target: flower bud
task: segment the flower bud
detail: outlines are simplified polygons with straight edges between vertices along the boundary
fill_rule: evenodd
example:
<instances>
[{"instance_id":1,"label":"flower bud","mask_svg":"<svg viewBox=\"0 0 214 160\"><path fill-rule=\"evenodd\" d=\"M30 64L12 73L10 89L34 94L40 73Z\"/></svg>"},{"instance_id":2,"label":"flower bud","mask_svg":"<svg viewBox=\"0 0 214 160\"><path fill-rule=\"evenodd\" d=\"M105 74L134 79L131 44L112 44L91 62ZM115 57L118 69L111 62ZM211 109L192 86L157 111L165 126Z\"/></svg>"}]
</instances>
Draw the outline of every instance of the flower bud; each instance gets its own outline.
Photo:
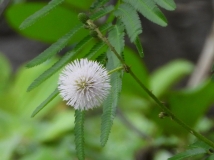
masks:
<instances>
[{"instance_id":1,"label":"flower bud","mask_svg":"<svg viewBox=\"0 0 214 160\"><path fill-rule=\"evenodd\" d=\"M86 24L86 23L89 18L85 13L80 13L78 14L78 18L82 23Z\"/></svg>"},{"instance_id":2,"label":"flower bud","mask_svg":"<svg viewBox=\"0 0 214 160\"><path fill-rule=\"evenodd\" d=\"M97 32L92 30L91 32L90 30L90 35L95 38L99 37L98 36L98 33Z\"/></svg>"}]
</instances>

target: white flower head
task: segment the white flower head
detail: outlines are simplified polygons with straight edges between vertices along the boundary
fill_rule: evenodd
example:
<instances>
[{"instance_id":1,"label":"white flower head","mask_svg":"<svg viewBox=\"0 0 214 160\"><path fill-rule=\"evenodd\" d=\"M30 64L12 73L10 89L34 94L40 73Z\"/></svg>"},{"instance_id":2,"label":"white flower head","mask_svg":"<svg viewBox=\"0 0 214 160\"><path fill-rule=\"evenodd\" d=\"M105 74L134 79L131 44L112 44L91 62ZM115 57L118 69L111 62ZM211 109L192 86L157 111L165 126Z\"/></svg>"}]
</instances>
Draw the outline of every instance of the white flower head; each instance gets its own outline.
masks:
<instances>
[{"instance_id":1,"label":"white flower head","mask_svg":"<svg viewBox=\"0 0 214 160\"><path fill-rule=\"evenodd\" d=\"M76 60L73 62L67 65L59 76L58 87L60 94L63 99L63 100L67 101L67 105L73 106L75 109L82 110L87 110L101 105L109 93L110 87L111 89L110 83L110 79L107 70L99 63L98 62L86 59L79 59L81 60Z\"/></svg>"}]
</instances>

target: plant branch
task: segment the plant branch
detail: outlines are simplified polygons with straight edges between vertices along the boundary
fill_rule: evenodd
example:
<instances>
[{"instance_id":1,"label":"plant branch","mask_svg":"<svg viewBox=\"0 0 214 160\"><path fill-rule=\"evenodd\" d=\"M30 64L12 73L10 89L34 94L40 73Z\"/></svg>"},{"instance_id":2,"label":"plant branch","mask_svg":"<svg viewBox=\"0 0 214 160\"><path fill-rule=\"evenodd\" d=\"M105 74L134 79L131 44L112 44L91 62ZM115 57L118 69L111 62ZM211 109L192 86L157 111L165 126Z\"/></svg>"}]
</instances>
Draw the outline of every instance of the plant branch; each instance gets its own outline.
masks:
<instances>
[{"instance_id":1,"label":"plant branch","mask_svg":"<svg viewBox=\"0 0 214 160\"><path fill-rule=\"evenodd\" d=\"M125 61L123 59L117 52L115 48L111 45L109 41L102 33L99 29L93 22L90 18L86 23L88 24L90 29L95 31L98 35L97 35L105 44L106 42L106 44L111 50L120 61L122 63L123 67L126 72L129 72L130 68L130 67L126 65Z\"/></svg>"},{"instance_id":2,"label":"plant branch","mask_svg":"<svg viewBox=\"0 0 214 160\"><path fill-rule=\"evenodd\" d=\"M115 49L110 43L106 37L102 34L98 27L94 24L92 20L88 19L86 23L87 23L90 29L95 31L96 33L97 31L98 36L111 50L115 55L121 62L123 65L125 71L131 75L140 86L156 103L161 109L164 112L174 121L189 132L199 139L207 144L211 147L214 148L214 143L199 133L197 132L181 120L172 113L157 97L148 89L147 88L138 78L132 71L128 66L123 59L118 53Z\"/></svg>"},{"instance_id":3,"label":"plant branch","mask_svg":"<svg viewBox=\"0 0 214 160\"><path fill-rule=\"evenodd\" d=\"M136 81L144 90L158 105L168 116L169 114L169 117L177 123L184 128L190 133L192 134L199 139L203 141L207 144L213 148L214 148L214 143L199 133L197 132L181 120L177 117L164 105L161 102L151 91L147 89L143 83L141 83L141 82L134 74L131 70L129 72L130 74Z\"/></svg>"}]
</instances>

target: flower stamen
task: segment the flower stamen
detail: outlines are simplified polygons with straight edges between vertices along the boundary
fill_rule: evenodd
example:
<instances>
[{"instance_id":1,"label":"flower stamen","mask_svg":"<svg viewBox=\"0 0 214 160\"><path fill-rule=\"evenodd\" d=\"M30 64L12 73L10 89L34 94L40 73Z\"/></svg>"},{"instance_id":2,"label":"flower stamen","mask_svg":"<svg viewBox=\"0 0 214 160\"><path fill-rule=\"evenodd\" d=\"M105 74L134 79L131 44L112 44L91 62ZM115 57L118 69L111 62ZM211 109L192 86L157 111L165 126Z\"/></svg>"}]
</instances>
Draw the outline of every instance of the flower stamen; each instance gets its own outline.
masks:
<instances>
[{"instance_id":1,"label":"flower stamen","mask_svg":"<svg viewBox=\"0 0 214 160\"><path fill-rule=\"evenodd\" d=\"M111 87L109 83L110 80L109 75L106 69L100 64L98 62L92 61L85 59L81 59L79 60L75 60L74 62L67 65L60 75L59 80L59 84L58 88L60 92L61 97L66 101L68 105L72 106L76 109L85 110L100 106L105 99L109 93L110 87Z\"/></svg>"}]
</instances>

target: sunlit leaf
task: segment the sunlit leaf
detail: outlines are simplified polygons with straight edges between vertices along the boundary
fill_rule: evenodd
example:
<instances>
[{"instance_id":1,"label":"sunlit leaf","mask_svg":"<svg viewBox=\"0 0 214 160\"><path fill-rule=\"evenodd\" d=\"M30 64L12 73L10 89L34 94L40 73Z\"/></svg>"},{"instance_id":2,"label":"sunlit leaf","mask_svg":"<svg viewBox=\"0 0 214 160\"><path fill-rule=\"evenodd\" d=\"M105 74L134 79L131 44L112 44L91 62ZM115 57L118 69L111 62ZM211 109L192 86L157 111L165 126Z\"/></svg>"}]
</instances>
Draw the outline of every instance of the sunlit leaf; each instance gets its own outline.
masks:
<instances>
[{"instance_id":1,"label":"sunlit leaf","mask_svg":"<svg viewBox=\"0 0 214 160\"><path fill-rule=\"evenodd\" d=\"M24 29L28 27L34 23L39 19L45 15L51 10L58 5L64 1L65 0L52 0L48 3L49 4L43 7L43 8L36 12L25 20L20 26L20 29Z\"/></svg>"}]
</instances>

